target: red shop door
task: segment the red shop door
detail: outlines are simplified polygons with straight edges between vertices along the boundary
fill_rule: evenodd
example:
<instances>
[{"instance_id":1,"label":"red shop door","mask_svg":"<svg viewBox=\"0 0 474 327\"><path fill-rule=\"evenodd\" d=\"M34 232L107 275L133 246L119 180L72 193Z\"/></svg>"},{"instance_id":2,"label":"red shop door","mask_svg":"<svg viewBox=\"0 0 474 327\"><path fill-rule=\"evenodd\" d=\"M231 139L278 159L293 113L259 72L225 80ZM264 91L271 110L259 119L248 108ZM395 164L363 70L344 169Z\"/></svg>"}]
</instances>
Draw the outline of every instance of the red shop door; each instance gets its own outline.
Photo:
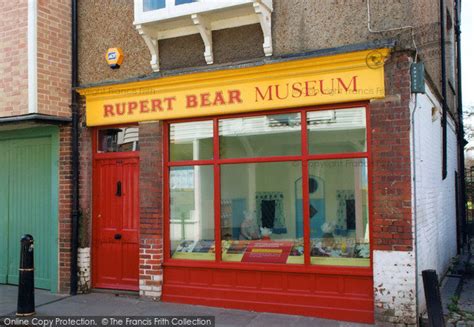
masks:
<instances>
[{"instance_id":1,"label":"red shop door","mask_svg":"<svg viewBox=\"0 0 474 327\"><path fill-rule=\"evenodd\" d=\"M93 275L93 287L98 288L129 290L138 290L139 258L139 238L138 231L139 209L139 195L138 191L139 163L138 157L118 159L96 159L94 167L94 208L93 231L93 247L92 251L93 263L92 269Z\"/></svg>"}]
</instances>

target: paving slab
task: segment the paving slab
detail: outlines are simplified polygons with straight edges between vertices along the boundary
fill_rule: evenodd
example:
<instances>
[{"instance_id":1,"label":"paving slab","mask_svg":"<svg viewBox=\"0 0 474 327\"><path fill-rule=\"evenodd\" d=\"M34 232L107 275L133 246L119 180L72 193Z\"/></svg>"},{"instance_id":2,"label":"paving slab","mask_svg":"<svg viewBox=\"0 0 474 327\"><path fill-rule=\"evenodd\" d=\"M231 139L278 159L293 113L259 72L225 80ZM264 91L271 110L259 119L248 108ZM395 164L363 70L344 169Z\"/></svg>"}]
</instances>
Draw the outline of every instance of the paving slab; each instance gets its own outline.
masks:
<instances>
[{"instance_id":1,"label":"paving slab","mask_svg":"<svg viewBox=\"0 0 474 327\"><path fill-rule=\"evenodd\" d=\"M369 326L371 325L352 323L298 316L266 313L201 306L159 302L130 295L118 295L107 293L93 293L82 295L72 296L56 295L46 291L37 290L35 294L35 300L37 304L36 311L38 316L163 316L216 316L216 326L229 327L237 327L241 326L260 327L268 326L283 327L301 326L342 327L351 326L358 327ZM17 288L13 286L0 285L0 316L14 313L16 309L16 296Z\"/></svg>"},{"instance_id":2,"label":"paving slab","mask_svg":"<svg viewBox=\"0 0 474 327\"><path fill-rule=\"evenodd\" d=\"M446 276L444 279L440 289L440 292L443 310L443 314L445 315L449 315L449 311L448 307L452 300L456 295L456 292L459 286L459 283L463 282L462 281L462 276Z\"/></svg>"},{"instance_id":3,"label":"paving slab","mask_svg":"<svg viewBox=\"0 0 474 327\"><path fill-rule=\"evenodd\" d=\"M465 311L474 312L474 280L473 276L470 276L470 278L466 278L464 279L463 288L460 297L458 305L461 310Z\"/></svg>"},{"instance_id":4,"label":"paving slab","mask_svg":"<svg viewBox=\"0 0 474 327\"><path fill-rule=\"evenodd\" d=\"M7 315L16 312L17 306L18 289L16 286L6 285L0 285L0 315ZM35 303L37 307L44 305L48 303L64 299L68 295L62 295L54 294L49 291L37 289L35 291Z\"/></svg>"}]
</instances>

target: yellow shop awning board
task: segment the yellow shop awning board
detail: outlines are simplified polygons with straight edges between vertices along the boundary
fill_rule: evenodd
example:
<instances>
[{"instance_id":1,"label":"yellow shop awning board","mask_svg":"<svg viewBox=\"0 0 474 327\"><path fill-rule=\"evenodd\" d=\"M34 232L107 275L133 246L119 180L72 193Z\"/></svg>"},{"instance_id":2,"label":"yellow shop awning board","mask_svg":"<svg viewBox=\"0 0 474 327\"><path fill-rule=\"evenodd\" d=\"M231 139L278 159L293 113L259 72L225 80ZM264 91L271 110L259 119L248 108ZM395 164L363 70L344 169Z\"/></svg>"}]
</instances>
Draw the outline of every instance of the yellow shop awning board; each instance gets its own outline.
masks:
<instances>
[{"instance_id":1,"label":"yellow shop awning board","mask_svg":"<svg viewBox=\"0 0 474 327\"><path fill-rule=\"evenodd\" d=\"M281 62L247 68L231 69L209 72L203 72L124 84L79 89L78 92L86 97L86 120L88 126L98 126L156 120L163 120L237 113L358 101L385 97L384 82L384 61L390 53L388 49L369 50L331 56Z\"/></svg>"}]
</instances>

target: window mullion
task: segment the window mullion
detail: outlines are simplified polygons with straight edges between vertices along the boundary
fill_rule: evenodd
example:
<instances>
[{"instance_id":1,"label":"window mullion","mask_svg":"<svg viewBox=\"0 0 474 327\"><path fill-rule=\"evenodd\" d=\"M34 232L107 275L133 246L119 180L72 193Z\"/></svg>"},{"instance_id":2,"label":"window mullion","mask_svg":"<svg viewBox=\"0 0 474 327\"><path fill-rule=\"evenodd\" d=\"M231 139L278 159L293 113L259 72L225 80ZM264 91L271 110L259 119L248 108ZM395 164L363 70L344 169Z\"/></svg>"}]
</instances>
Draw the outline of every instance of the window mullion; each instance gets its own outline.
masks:
<instances>
[{"instance_id":1,"label":"window mullion","mask_svg":"<svg viewBox=\"0 0 474 327\"><path fill-rule=\"evenodd\" d=\"M221 236L221 197L220 190L221 192L220 183L220 167L217 161L219 158L219 136L218 119L214 117L213 122L213 148L214 170L214 216L215 238L215 258L216 262L220 263L222 258L222 254L221 245L222 247Z\"/></svg>"},{"instance_id":2,"label":"window mullion","mask_svg":"<svg viewBox=\"0 0 474 327\"><path fill-rule=\"evenodd\" d=\"M308 182L309 178L308 165L308 144L307 121L307 115L306 111L302 111L301 116L301 139L302 147L301 145L302 155L302 180L303 208L303 224L304 246L304 262L307 266L311 264L311 260L310 253L311 249L310 238L309 207L310 206L308 188L309 190Z\"/></svg>"}]
</instances>

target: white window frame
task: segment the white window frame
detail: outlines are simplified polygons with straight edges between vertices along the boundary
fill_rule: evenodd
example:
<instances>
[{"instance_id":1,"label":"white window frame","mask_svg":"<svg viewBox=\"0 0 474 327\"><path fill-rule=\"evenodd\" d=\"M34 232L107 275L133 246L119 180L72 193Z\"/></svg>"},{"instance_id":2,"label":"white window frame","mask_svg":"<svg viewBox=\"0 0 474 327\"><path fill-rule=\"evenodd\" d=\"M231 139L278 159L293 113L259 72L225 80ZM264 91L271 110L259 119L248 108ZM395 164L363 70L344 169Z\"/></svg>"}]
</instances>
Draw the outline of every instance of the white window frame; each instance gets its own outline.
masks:
<instances>
[{"instance_id":1,"label":"white window frame","mask_svg":"<svg viewBox=\"0 0 474 327\"><path fill-rule=\"evenodd\" d=\"M134 0L134 24L140 34L144 38L152 57L151 64L153 71L159 71L158 40L200 33L205 45L205 50L204 54L207 64L213 64L212 37L212 31L221 29L260 23L264 37L263 49L266 56L272 56L271 13L273 9L272 0L200 0L190 3L175 5L175 0L166 0L164 8L153 10L143 11L143 0Z\"/></svg>"}]
</instances>

